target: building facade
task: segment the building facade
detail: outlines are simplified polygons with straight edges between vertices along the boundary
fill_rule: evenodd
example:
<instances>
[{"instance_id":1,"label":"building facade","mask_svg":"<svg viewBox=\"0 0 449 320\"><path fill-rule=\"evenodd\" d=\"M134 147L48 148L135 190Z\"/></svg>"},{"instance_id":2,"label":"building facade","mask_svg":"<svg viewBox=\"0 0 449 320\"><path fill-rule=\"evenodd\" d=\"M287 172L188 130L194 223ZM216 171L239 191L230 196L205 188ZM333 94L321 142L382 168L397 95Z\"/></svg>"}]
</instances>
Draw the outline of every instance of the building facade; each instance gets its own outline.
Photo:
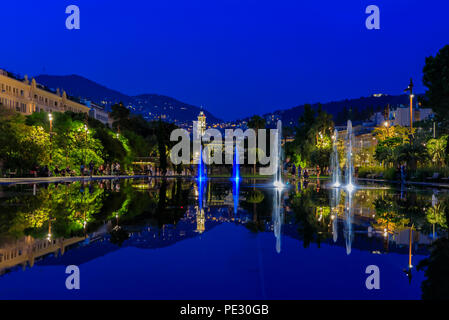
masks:
<instances>
[{"instance_id":1,"label":"building facade","mask_svg":"<svg viewBox=\"0 0 449 320\"><path fill-rule=\"evenodd\" d=\"M394 110L390 114L390 119L393 119L392 124L395 125L406 126L406 127L410 126L410 110L409 106L405 106L401 105ZM416 106L413 110L412 117L413 117L412 121L415 122L419 121L426 120L434 116L432 109L428 108L416 108Z\"/></svg>"},{"instance_id":2,"label":"building facade","mask_svg":"<svg viewBox=\"0 0 449 320\"><path fill-rule=\"evenodd\" d=\"M206 128L206 117L203 111L202 110L198 116L198 118L197 137L201 137L205 134Z\"/></svg>"},{"instance_id":3,"label":"building facade","mask_svg":"<svg viewBox=\"0 0 449 320\"><path fill-rule=\"evenodd\" d=\"M110 125L109 116L108 112L106 111L104 107L98 105L90 101L84 101L85 104L90 108L89 112L89 116L101 122L106 125Z\"/></svg>"},{"instance_id":4,"label":"building facade","mask_svg":"<svg viewBox=\"0 0 449 320\"><path fill-rule=\"evenodd\" d=\"M61 93L58 89L55 93L36 83L34 77L30 82L26 75L23 80L14 77L4 70L0 69L0 104L11 110L27 115L37 112L43 111L46 112L61 112L70 111L78 113L89 113L89 107L68 98L65 90Z\"/></svg>"}]
</instances>

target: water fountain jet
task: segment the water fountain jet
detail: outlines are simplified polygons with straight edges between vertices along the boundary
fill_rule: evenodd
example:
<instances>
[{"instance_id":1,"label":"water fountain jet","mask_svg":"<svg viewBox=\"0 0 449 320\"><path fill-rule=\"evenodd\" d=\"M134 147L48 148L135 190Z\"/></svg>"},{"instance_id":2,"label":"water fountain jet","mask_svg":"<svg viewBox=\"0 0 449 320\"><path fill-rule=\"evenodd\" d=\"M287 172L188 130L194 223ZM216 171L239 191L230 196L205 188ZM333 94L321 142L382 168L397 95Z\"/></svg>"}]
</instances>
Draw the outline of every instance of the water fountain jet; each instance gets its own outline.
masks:
<instances>
[{"instance_id":1,"label":"water fountain jet","mask_svg":"<svg viewBox=\"0 0 449 320\"><path fill-rule=\"evenodd\" d=\"M354 137L352 129L352 124L351 120L348 120L347 125L346 148L346 159L345 182L346 182L345 189L350 193L352 193L355 189L356 187L354 183L354 170L352 154L353 148L353 139Z\"/></svg>"},{"instance_id":2,"label":"water fountain jet","mask_svg":"<svg viewBox=\"0 0 449 320\"><path fill-rule=\"evenodd\" d=\"M333 137L333 151L331 157L331 162L332 182L332 187L337 188L341 187L341 175L339 159L337 141L338 143L338 131L335 129Z\"/></svg>"}]
</instances>

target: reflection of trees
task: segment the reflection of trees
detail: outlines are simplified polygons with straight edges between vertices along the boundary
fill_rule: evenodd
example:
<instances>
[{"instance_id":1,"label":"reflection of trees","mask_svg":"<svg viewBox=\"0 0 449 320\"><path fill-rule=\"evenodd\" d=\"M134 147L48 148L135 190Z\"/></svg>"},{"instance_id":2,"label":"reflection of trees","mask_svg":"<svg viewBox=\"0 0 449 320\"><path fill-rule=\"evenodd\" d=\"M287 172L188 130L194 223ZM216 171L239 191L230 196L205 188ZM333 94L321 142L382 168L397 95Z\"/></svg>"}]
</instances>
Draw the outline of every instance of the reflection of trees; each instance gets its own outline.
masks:
<instances>
[{"instance_id":1,"label":"reflection of trees","mask_svg":"<svg viewBox=\"0 0 449 320\"><path fill-rule=\"evenodd\" d=\"M322 241L330 237L331 233L330 232L331 219L329 202L327 190L316 192L311 189L307 189L300 193L291 195L291 205L294 213L295 221L298 225L298 233L303 236L304 246L306 248L313 242L317 243L319 248L321 241Z\"/></svg>"},{"instance_id":2,"label":"reflection of trees","mask_svg":"<svg viewBox=\"0 0 449 320\"><path fill-rule=\"evenodd\" d=\"M10 216L11 220L6 223L9 227L8 233L12 234L18 237L26 235L31 235L37 238L42 238L48 233L50 221L52 225L51 229L54 237L69 237L81 234L84 227L101 208L103 190L96 186L84 187L81 182L76 182L69 184L57 184L47 185L39 190L36 196L29 195L23 196L16 196L9 199L2 205L7 205L12 212Z\"/></svg>"},{"instance_id":3,"label":"reflection of trees","mask_svg":"<svg viewBox=\"0 0 449 320\"><path fill-rule=\"evenodd\" d=\"M253 190L249 191L246 198L246 202L250 204L253 204L253 220L248 222L245 226L251 231L254 232L259 232L264 230L264 222L258 219L257 208L258 204L259 204L263 201L265 197L263 193L263 192L254 188Z\"/></svg>"},{"instance_id":4,"label":"reflection of trees","mask_svg":"<svg viewBox=\"0 0 449 320\"><path fill-rule=\"evenodd\" d=\"M428 198L428 197L415 193L410 193L405 197L401 198L399 195L389 194L379 196L374 202L376 213L375 219L376 219L375 227L385 229L391 232L403 230L408 228L412 225L418 229L425 231L430 231L431 226L428 223L434 220L438 224L445 221L437 216L433 217L434 211ZM439 225L444 227L444 223Z\"/></svg>"},{"instance_id":5,"label":"reflection of trees","mask_svg":"<svg viewBox=\"0 0 449 320\"><path fill-rule=\"evenodd\" d=\"M406 216L399 213L397 205L395 199L392 195L386 195L380 197L374 201L374 204L376 212L375 223L372 225L376 228L384 230L389 233L405 229L408 224L410 220L406 218Z\"/></svg>"}]
</instances>

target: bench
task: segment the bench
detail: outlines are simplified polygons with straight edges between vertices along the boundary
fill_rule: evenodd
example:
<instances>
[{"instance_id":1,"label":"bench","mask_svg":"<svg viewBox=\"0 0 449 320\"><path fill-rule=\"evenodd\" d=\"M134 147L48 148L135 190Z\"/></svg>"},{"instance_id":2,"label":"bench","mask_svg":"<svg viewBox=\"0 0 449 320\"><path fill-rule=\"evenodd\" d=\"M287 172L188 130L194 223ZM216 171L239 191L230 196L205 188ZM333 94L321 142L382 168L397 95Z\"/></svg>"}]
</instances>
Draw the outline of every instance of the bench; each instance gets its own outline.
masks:
<instances>
[{"instance_id":1,"label":"bench","mask_svg":"<svg viewBox=\"0 0 449 320\"><path fill-rule=\"evenodd\" d=\"M432 177L427 177L426 180L437 180L439 178L440 174L436 172L434 172Z\"/></svg>"}]
</instances>

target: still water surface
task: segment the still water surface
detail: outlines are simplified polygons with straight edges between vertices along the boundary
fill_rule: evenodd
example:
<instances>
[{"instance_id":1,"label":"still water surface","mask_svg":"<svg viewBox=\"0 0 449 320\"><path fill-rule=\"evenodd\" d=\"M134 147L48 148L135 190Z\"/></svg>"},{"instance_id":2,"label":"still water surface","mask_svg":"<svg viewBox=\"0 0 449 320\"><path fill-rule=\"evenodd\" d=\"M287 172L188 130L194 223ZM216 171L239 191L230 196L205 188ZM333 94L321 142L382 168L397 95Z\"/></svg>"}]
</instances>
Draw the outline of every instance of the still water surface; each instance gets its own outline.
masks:
<instances>
[{"instance_id":1,"label":"still water surface","mask_svg":"<svg viewBox=\"0 0 449 320\"><path fill-rule=\"evenodd\" d=\"M426 279L424 272L416 269L419 262L429 256L429 247L435 240L447 233L442 204L449 194L443 190L402 188L382 185L363 185L350 195L344 191L328 188L325 181L292 182L283 190L274 189L266 180L243 180L238 184L228 180L213 179L200 183L194 180L111 180L54 184L0 186L0 299L420 299L422 295L421 283ZM66 290L66 269L69 265L79 266L81 275L81 290ZM365 268L373 264L380 268L380 290L367 290ZM413 268L407 273L410 260Z\"/></svg>"}]
</instances>

